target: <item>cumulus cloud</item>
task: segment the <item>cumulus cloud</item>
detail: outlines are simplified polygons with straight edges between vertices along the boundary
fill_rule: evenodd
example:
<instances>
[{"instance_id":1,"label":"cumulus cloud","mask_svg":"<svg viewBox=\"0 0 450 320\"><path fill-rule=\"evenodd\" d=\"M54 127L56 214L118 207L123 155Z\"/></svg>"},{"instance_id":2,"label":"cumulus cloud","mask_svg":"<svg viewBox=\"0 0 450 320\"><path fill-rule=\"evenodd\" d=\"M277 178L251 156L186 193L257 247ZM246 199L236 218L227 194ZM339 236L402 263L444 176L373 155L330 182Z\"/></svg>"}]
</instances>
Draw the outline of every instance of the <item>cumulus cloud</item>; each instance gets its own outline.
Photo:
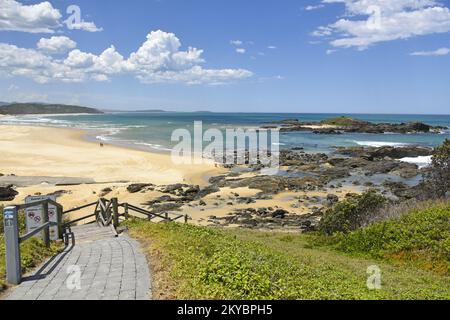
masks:
<instances>
[{"instance_id":1,"label":"cumulus cloud","mask_svg":"<svg viewBox=\"0 0 450 320\"><path fill-rule=\"evenodd\" d=\"M442 48L432 51L424 51L414 52L409 55L416 56L444 56L450 54L450 48Z\"/></svg>"},{"instance_id":2,"label":"cumulus cloud","mask_svg":"<svg viewBox=\"0 0 450 320\"><path fill-rule=\"evenodd\" d=\"M237 48L236 51L236 53L243 54L247 53L246 52L246 49L244 48Z\"/></svg>"},{"instance_id":3,"label":"cumulus cloud","mask_svg":"<svg viewBox=\"0 0 450 320\"><path fill-rule=\"evenodd\" d=\"M0 30L11 31L18 31L34 33L54 33L54 30L60 26L61 15L58 9L53 8L52 4L46 1L38 4L30 5L24 5L14 0L0 0Z\"/></svg>"},{"instance_id":4,"label":"cumulus cloud","mask_svg":"<svg viewBox=\"0 0 450 320\"><path fill-rule=\"evenodd\" d=\"M432 0L397 0L393 1L379 0L323 0L322 4L339 3L344 4L346 11L346 15L335 22L331 24L317 28L312 34L313 36L330 38L330 44L334 47L340 47L347 48L354 47L360 50L366 49L374 44L401 39L408 39L413 37L439 33L444 33L450 31L450 10L438 1Z\"/></svg>"},{"instance_id":5,"label":"cumulus cloud","mask_svg":"<svg viewBox=\"0 0 450 320\"><path fill-rule=\"evenodd\" d=\"M70 17L70 21L61 21L62 15L59 10L53 7L51 3L47 1L36 4L29 5L25 5L15 0L0 0L0 31L17 31L33 33L53 33L65 24L66 24L69 29L86 31L91 32L96 32L104 30L96 26L94 22L86 22L82 20L79 12L75 15Z\"/></svg>"},{"instance_id":6,"label":"cumulus cloud","mask_svg":"<svg viewBox=\"0 0 450 320\"><path fill-rule=\"evenodd\" d=\"M45 53L49 51L44 49L59 49L56 43L64 42L68 45L70 39L41 39L38 44L39 50L22 48L10 44L0 43L0 72L8 76L20 76L29 78L39 83L45 83L54 81L71 82L81 82L90 80L97 81L108 81L112 76L122 74L131 74L144 83L171 82L180 82L190 84L209 84L216 85L252 76L252 72L242 69L207 69L202 67L204 60L202 56L203 50L190 47L185 51L181 50L181 42L174 34L158 30L148 34L147 39L141 46L126 59L112 46L108 48L98 55L76 49L71 50L64 59L56 59Z\"/></svg>"},{"instance_id":7,"label":"cumulus cloud","mask_svg":"<svg viewBox=\"0 0 450 320\"><path fill-rule=\"evenodd\" d=\"M54 54L65 53L70 50L76 48L77 45L76 42L65 36L53 36L50 38L41 38L37 44L37 48L42 51L50 54Z\"/></svg>"}]
</instances>

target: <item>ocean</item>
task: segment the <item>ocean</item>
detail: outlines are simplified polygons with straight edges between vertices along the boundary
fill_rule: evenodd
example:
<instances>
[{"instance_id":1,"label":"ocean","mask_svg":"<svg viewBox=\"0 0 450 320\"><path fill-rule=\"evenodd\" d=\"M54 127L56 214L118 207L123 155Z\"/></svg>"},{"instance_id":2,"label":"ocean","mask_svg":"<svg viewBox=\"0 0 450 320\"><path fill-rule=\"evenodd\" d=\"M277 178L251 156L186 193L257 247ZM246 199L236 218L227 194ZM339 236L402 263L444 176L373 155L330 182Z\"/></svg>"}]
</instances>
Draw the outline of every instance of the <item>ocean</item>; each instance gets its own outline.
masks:
<instances>
[{"instance_id":1,"label":"ocean","mask_svg":"<svg viewBox=\"0 0 450 320\"><path fill-rule=\"evenodd\" d=\"M343 114L314 114L292 113L221 113L199 112L143 112L135 113L118 112L95 115L46 115L10 116L0 118L0 124L24 124L86 129L89 133L89 139L109 143L132 146L140 149L158 151L168 151L177 143L171 141L171 135L174 130L182 128L193 131L194 121L202 121L204 130L211 128L217 128L223 130L227 128L246 128L257 127L274 121L294 118L303 121L318 121L339 116ZM398 115L376 114L347 114L347 116L377 123L397 123L419 121L431 125L448 127L439 134L373 134L347 133L339 135L321 135L310 132L293 132L281 134L279 143L281 148L303 147L306 152L331 152L334 146L388 146L417 145L434 147L442 143L444 139L450 138L450 115Z\"/></svg>"}]
</instances>

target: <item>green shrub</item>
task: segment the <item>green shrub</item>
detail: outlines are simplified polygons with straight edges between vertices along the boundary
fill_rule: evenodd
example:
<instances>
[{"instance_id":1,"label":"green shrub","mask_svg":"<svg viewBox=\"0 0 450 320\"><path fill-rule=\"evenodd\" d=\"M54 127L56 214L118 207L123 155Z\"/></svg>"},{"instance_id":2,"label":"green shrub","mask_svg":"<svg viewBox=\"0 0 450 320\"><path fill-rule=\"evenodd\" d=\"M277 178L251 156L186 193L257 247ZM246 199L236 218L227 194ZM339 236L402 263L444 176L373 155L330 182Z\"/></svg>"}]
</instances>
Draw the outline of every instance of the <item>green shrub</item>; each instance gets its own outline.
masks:
<instances>
[{"instance_id":1,"label":"green shrub","mask_svg":"<svg viewBox=\"0 0 450 320\"><path fill-rule=\"evenodd\" d=\"M338 203L326 211L319 224L319 230L324 233L330 235L336 232L340 232L347 233L357 229L369 223L374 216L376 216L376 212L386 204L387 199L373 191L369 191L359 195L353 195Z\"/></svg>"},{"instance_id":2,"label":"green shrub","mask_svg":"<svg viewBox=\"0 0 450 320\"><path fill-rule=\"evenodd\" d=\"M427 209L418 209L406 214L399 218L389 220L376 223L348 234L336 234L333 239L338 249L345 252L361 254L376 258L386 258L396 260L408 261L412 263L417 263L421 267L425 269L438 271L445 274L449 273L450 261L450 203L432 205L431 202Z\"/></svg>"}]
</instances>

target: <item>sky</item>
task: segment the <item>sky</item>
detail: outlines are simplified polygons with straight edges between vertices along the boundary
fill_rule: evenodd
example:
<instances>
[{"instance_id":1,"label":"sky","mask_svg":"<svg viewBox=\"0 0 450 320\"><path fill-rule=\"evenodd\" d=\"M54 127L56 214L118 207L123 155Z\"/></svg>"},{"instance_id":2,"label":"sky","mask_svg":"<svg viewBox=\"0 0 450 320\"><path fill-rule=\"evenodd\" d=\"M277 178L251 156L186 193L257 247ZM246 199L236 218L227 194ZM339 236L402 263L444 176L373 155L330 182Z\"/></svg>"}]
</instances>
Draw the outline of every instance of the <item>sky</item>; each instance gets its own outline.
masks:
<instances>
[{"instance_id":1,"label":"sky","mask_svg":"<svg viewBox=\"0 0 450 320\"><path fill-rule=\"evenodd\" d=\"M196 111L200 110L234 112L371 113L450 114L450 2L446 0L264 0L257 1L227 0L68 0L37 1L27 0L0 0L0 101L60 103L81 105L114 110L158 109L176 111Z\"/></svg>"}]
</instances>

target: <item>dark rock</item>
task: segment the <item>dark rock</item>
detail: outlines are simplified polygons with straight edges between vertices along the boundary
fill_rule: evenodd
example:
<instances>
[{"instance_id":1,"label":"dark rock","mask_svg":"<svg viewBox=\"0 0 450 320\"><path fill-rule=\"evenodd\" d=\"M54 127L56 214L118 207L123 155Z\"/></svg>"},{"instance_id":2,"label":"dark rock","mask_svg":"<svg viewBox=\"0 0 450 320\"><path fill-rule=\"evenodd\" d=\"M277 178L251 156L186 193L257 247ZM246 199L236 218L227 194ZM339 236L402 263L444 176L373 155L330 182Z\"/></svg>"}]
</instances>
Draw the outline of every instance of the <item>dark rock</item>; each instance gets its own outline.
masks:
<instances>
[{"instance_id":1,"label":"dark rock","mask_svg":"<svg viewBox=\"0 0 450 320\"><path fill-rule=\"evenodd\" d=\"M188 186L184 184L179 183L177 184L167 185L163 191L161 191L165 193L176 194L178 191L182 191L183 188Z\"/></svg>"},{"instance_id":2,"label":"dark rock","mask_svg":"<svg viewBox=\"0 0 450 320\"><path fill-rule=\"evenodd\" d=\"M148 187L154 186L153 184L147 183L139 183L137 184L132 184L127 187L127 191L131 193L135 193L139 192Z\"/></svg>"},{"instance_id":3,"label":"dark rock","mask_svg":"<svg viewBox=\"0 0 450 320\"><path fill-rule=\"evenodd\" d=\"M279 209L275 210L272 214L272 217L275 218L284 218L288 213L289 215L289 212L283 209Z\"/></svg>"},{"instance_id":4,"label":"dark rock","mask_svg":"<svg viewBox=\"0 0 450 320\"><path fill-rule=\"evenodd\" d=\"M19 193L15 190L14 190L12 185L11 185L4 187L0 187L0 201L10 201L14 200L15 196L19 195L17 194Z\"/></svg>"},{"instance_id":5,"label":"dark rock","mask_svg":"<svg viewBox=\"0 0 450 320\"><path fill-rule=\"evenodd\" d=\"M100 196L103 197L110 193L111 191L112 193L112 189L108 187L103 189L102 188Z\"/></svg>"},{"instance_id":6,"label":"dark rock","mask_svg":"<svg viewBox=\"0 0 450 320\"><path fill-rule=\"evenodd\" d=\"M214 185L209 185L211 186L208 186L199 191L196 196L197 199L202 198L210 194L215 193L220 191L220 189L218 186Z\"/></svg>"},{"instance_id":7,"label":"dark rock","mask_svg":"<svg viewBox=\"0 0 450 320\"><path fill-rule=\"evenodd\" d=\"M158 213L170 211L178 211L183 204L177 203L162 203L160 204L155 204L151 206L152 210L150 210L154 213Z\"/></svg>"},{"instance_id":8,"label":"dark rock","mask_svg":"<svg viewBox=\"0 0 450 320\"><path fill-rule=\"evenodd\" d=\"M162 196L148 202L147 201L147 205L151 205L159 203L168 202L177 202L180 200L178 199L170 197L172 196L166 195L164 195Z\"/></svg>"},{"instance_id":9,"label":"dark rock","mask_svg":"<svg viewBox=\"0 0 450 320\"><path fill-rule=\"evenodd\" d=\"M339 202L339 197L336 195L332 194L328 194L327 197L327 203L330 205L332 205L338 202Z\"/></svg>"}]
</instances>

